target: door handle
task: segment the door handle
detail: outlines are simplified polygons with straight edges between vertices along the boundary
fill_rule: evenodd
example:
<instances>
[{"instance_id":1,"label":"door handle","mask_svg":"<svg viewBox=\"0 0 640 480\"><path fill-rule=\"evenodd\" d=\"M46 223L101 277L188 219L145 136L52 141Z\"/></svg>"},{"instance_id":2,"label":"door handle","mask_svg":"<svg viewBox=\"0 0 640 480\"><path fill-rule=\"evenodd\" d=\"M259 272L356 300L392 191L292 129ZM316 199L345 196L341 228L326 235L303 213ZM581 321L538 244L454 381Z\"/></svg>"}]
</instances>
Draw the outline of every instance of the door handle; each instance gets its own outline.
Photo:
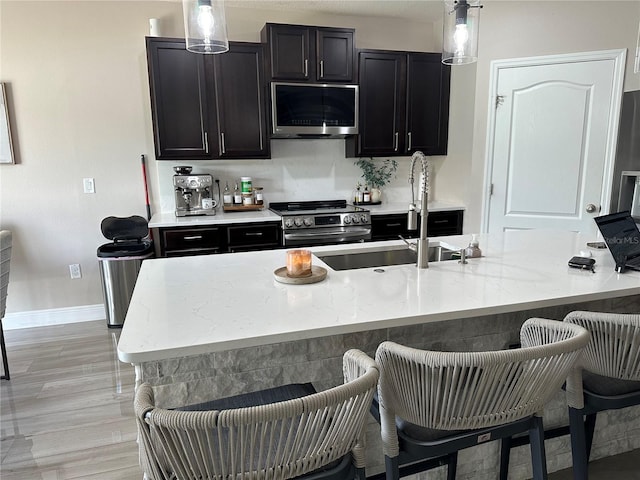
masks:
<instances>
[{"instance_id":1,"label":"door handle","mask_svg":"<svg viewBox=\"0 0 640 480\"><path fill-rule=\"evenodd\" d=\"M586 212L589 213L593 213L597 211L599 209L595 205L590 203L591 204L587 204L586 208Z\"/></svg>"}]
</instances>

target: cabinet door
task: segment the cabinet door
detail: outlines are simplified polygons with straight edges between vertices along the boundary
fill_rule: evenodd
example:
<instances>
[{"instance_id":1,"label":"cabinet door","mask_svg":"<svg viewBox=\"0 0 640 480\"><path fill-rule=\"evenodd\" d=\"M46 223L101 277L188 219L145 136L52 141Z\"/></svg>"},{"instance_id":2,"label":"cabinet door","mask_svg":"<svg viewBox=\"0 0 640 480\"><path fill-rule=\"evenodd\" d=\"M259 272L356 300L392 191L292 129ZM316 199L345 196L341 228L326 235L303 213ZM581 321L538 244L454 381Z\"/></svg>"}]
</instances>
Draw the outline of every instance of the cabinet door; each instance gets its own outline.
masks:
<instances>
[{"instance_id":1,"label":"cabinet door","mask_svg":"<svg viewBox=\"0 0 640 480\"><path fill-rule=\"evenodd\" d=\"M270 153L270 143L268 139L268 129L266 115L265 87L263 69L263 48L261 44L231 43L229 52L214 57L215 101L216 123L218 127L218 157L223 158L267 158Z\"/></svg>"},{"instance_id":2,"label":"cabinet door","mask_svg":"<svg viewBox=\"0 0 640 480\"><path fill-rule=\"evenodd\" d=\"M350 29L318 28L316 32L316 78L320 81L353 82L354 76L354 31Z\"/></svg>"},{"instance_id":3,"label":"cabinet door","mask_svg":"<svg viewBox=\"0 0 640 480\"><path fill-rule=\"evenodd\" d=\"M450 67L441 64L441 53L412 53L408 55L407 68L407 100L406 104L407 118L406 144L405 152L410 155L418 149L427 155L445 155L447 151L449 103Z\"/></svg>"},{"instance_id":4,"label":"cabinet door","mask_svg":"<svg viewBox=\"0 0 640 480\"><path fill-rule=\"evenodd\" d=\"M208 100L205 72L205 56L191 53L186 50L184 41L147 37L147 52L156 160L173 159L211 159L213 146L209 137L210 125L207 110Z\"/></svg>"},{"instance_id":5,"label":"cabinet door","mask_svg":"<svg viewBox=\"0 0 640 480\"><path fill-rule=\"evenodd\" d=\"M278 223L247 224L239 225L232 225L227 228L227 237L228 249L231 252L271 249L280 247L282 227L279 221Z\"/></svg>"},{"instance_id":6,"label":"cabinet door","mask_svg":"<svg viewBox=\"0 0 640 480\"><path fill-rule=\"evenodd\" d=\"M409 231L407 228L408 224L408 215L405 213L401 214L396 214L374 215L371 216L372 228L372 241L398 239L400 234L405 238L414 238L418 236L419 232L419 224L420 220L418 217L418 229Z\"/></svg>"},{"instance_id":7,"label":"cabinet door","mask_svg":"<svg viewBox=\"0 0 640 480\"><path fill-rule=\"evenodd\" d=\"M429 237L435 236L462 235L463 219L463 210L456 210L454 211L441 211L429 213L427 219L427 232Z\"/></svg>"},{"instance_id":8,"label":"cabinet door","mask_svg":"<svg viewBox=\"0 0 640 480\"><path fill-rule=\"evenodd\" d=\"M275 80L307 80L312 77L310 70L313 66L310 60L310 33L309 28L303 26L268 24L266 27L268 34L268 40L270 49L271 67L271 77Z\"/></svg>"},{"instance_id":9,"label":"cabinet door","mask_svg":"<svg viewBox=\"0 0 640 480\"><path fill-rule=\"evenodd\" d=\"M401 53L361 51L359 57L360 98L359 121L359 135L347 139L347 156L357 156L399 155L404 151L405 93L406 54Z\"/></svg>"},{"instance_id":10,"label":"cabinet door","mask_svg":"<svg viewBox=\"0 0 640 480\"><path fill-rule=\"evenodd\" d=\"M222 252L225 246L224 227L204 227L202 228L177 228L159 229L154 231L154 237L160 244L160 251L155 250L159 256L168 257L196 255L217 253Z\"/></svg>"}]
</instances>

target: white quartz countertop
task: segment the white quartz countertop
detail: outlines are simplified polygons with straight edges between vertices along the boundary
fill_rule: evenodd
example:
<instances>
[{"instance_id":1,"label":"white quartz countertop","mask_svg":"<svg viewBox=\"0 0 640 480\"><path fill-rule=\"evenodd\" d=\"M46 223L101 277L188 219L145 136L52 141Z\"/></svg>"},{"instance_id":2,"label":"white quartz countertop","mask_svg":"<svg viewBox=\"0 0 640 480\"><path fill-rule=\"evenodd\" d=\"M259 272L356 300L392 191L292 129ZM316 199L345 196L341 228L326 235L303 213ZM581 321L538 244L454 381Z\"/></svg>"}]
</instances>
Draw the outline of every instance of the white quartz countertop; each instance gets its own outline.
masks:
<instances>
[{"instance_id":1,"label":"white quartz countertop","mask_svg":"<svg viewBox=\"0 0 640 480\"><path fill-rule=\"evenodd\" d=\"M149 228L170 227L187 227L244 223L251 223L271 221L280 221L280 216L274 213L265 207L264 210L236 212L225 212L220 209L217 210L216 215L208 216L176 217L174 212L165 212L154 214L149 222ZM409 202L398 202L396 203L384 203L380 205L362 205L362 207L370 210L372 215L376 215L400 213L407 213ZM433 202L429 204L429 211L441 211L464 210L464 206L442 202Z\"/></svg>"},{"instance_id":2,"label":"white quartz countertop","mask_svg":"<svg viewBox=\"0 0 640 480\"><path fill-rule=\"evenodd\" d=\"M592 238L569 232L535 230L508 232L504 234L479 236L483 257L470 259L466 265L453 261L431 263L428 269L418 269L413 265L384 267L382 273L373 268L341 271L333 271L314 255L313 264L328 268L328 277L319 284L291 285L275 282L273 271L285 265L285 250L277 250L189 257L149 259L143 262L118 345L118 356L123 362L136 363L329 335L514 311L570 303L640 294L640 272L615 273L613 260L608 250L590 250L597 262L595 272L568 268L567 262L570 257L579 253ZM399 241L310 248L314 252L360 250L385 245L401 245ZM469 235L429 239L432 244L440 240L454 248L468 245Z\"/></svg>"}]
</instances>

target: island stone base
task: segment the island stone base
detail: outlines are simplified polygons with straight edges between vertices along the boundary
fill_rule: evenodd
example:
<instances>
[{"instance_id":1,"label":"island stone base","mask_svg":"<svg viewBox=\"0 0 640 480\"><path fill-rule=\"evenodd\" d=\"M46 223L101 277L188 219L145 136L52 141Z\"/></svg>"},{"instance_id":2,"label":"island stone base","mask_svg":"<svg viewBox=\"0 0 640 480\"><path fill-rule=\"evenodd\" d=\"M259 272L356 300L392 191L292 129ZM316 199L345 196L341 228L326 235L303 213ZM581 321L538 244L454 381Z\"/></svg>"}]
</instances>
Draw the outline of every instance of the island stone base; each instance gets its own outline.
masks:
<instances>
[{"instance_id":1,"label":"island stone base","mask_svg":"<svg viewBox=\"0 0 640 480\"><path fill-rule=\"evenodd\" d=\"M342 383L342 355L349 348L359 348L374 357L377 346L383 341L388 340L421 349L452 351L476 351L505 349L519 343L519 328L526 319L536 317L562 320L567 313L574 310L632 313L640 312L640 295L477 317L457 319L281 343L144 363L136 365L137 382L147 382L153 385L157 404L163 407L176 407L290 383L312 382L318 391ZM592 452L593 459L640 448L640 406L599 414ZM457 479L494 480L497 476L499 461L499 442L490 443L459 452ZM378 425L371 417L367 427L367 476L380 472L385 468ZM548 468L551 472L571 466L571 453L569 436L546 441ZM532 478L529 446L512 449L509 477L515 479ZM544 424L548 427L569 424L564 393L559 392L545 409ZM428 478L446 478L443 471L434 471Z\"/></svg>"}]
</instances>

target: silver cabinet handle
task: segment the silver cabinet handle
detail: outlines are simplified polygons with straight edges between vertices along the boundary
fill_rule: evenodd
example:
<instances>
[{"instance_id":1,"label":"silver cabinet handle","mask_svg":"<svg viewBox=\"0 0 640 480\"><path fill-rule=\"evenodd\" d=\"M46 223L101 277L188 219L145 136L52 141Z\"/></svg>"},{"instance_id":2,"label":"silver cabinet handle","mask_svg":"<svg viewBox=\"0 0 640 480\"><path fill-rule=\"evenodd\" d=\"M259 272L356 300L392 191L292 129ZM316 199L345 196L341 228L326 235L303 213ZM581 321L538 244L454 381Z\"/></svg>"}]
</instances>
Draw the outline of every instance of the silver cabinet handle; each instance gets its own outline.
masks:
<instances>
[{"instance_id":1,"label":"silver cabinet handle","mask_svg":"<svg viewBox=\"0 0 640 480\"><path fill-rule=\"evenodd\" d=\"M394 137L394 151L398 151L398 144L399 136L398 132L395 132Z\"/></svg>"},{"instance_id":2,"label":"silver cabinet handle","mask_svg":"<svg viewBox=\"0 0 640 480\"><path fill-rule=\"evenodd\" d=\"M323 78L324 76L324 62L322 59L320 62L320 78Z\"/></svg>"},{"instance_id":3,"label":"silver cabinet handle","mask_svg":"<svg viewBox=\"0 0 640 480\"><path fill-rule=\"evenodd\" d=\"M221 154L225 154L226 152L225 140L225 136L224 132L221 132L220 135L221 143L220 147L221 151Z\"/></svg>"},{"instance_id":4,"label":"silver cabinet handle","mask_svg":"<svg viewBox=\"0 0 640 480\"><path fill-rule=\"evenodd\" d=\"M304 62L304 76L305 78L308 77L308 59L305 59Z\"/></svg>"},{"instance_id":5,"label":"silver cabinet handle","mask_svg":"<svg viewBox=\"0 0 640 480\"><path fill-rule=\"evenodd\" d=\"M205 147L205 151L208 155L209 151L208 136L208 133L206 132L204 132L204 139Z\"/></svg>"},{"instance_id":6,"label":"silver cabinet handle","mask_svg":"<svg viewBox=\"0 0 640 480\"><path fill-rule=\"evenodd\" d=\"M247 232L246 231L245 236L262 236L263 234L263 232Z\"/></svg>"},{"instance_id":7,"label":"silver cabinet handle","mask_svg":"<svg viewBox=\"0 0 640 480\"><path fill-rule=\"evenodd\" d=\"M201 235L195 235L191 236L185 236L184 235L183 240L187 241L194 240L199 240L203 239L203 236Z\"/></svg>"},{"instance_id":8,"label":"silver cabinet handle","mask_svg":"<svg viewBox=\"0 0 640 480\"><path fill-rule=\"evenodd\" d=\"M408 146L407 150L411 150L412 146L412 133L410 132L408 132Z\"/></svg>"}]
</instances>

